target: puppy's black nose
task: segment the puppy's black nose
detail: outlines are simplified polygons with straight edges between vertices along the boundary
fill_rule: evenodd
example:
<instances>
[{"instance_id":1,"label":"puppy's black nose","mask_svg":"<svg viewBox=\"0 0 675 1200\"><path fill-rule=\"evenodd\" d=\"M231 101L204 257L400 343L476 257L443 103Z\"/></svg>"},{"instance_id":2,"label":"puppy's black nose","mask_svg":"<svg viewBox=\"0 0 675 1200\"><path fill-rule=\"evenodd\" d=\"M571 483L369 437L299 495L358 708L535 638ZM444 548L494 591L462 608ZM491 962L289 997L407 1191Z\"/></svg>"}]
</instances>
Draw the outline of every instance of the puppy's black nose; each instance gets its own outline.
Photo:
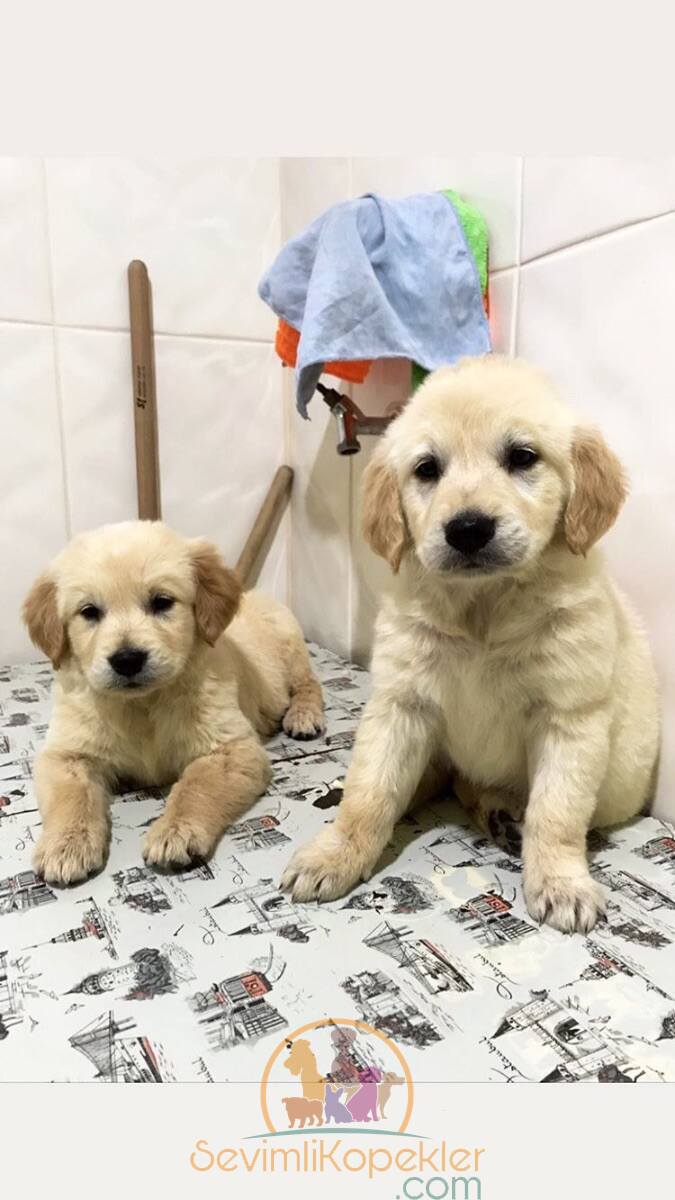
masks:
<instances>
[{"instance_id":1,"label":"puppy's black nose","mask_svg":"<svg viewBox=\"0 0 675 1200\"><path fill-rule=\"evenodd\" d=\"M447 523L444 531L446 540L449 545L463 554L470 555L484 548L493 539L496 527L496 520L477 510L463 510Z\"/></svg>"},{"instance_id":2,"label":"puppy's black nose","mask_svg":"<svg viewBox=\"0 0 675 1200\"><path fill-rule=\"evenodd\" d=\"M115 672L119 675L125 677L130 678L138 674L142 669L147 661L148 655L145 651L134 648L123 648L111 655L108 660Z\"/></svg>"}]
</instances>

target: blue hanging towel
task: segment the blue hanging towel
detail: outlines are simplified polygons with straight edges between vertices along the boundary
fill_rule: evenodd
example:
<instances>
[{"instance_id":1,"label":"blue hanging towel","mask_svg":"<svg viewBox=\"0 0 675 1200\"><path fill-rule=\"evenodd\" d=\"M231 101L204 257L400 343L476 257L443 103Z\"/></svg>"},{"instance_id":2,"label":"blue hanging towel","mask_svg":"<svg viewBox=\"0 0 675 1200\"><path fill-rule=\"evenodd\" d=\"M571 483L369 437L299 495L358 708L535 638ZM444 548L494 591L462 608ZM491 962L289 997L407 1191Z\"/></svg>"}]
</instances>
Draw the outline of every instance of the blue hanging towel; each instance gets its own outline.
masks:
<instances>
[{"instance_id":1,"label":"blue hanging towel","mask_svg":"<svg viewBox=\"0 0 675 1200\"><path fill-rule=\"evenodd\" d=\"M259 284L259 294L274 312L301 333L297 355L296 405L303 418L326 362L406 357L430 371L464 356L489 353L491 346L480 283L474 261L452 202L441 193L428 193L391 201L372 194L333 206L284 247Z\"/></svg>"}]
</instances>

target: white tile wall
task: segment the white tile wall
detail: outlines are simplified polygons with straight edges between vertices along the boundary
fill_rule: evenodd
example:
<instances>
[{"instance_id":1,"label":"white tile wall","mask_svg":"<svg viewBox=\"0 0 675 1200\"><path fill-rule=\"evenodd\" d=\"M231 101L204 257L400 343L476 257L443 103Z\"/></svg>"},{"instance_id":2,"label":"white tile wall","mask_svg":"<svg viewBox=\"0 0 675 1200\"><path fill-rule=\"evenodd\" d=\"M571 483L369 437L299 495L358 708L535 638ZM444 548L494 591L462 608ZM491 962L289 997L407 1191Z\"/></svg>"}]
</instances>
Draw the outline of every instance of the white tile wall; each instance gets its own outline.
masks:
<instances>
[{"instance_id":1,"label":"white tile wall","mask_svg":"<svg viewBox=\"0 0 675 1200\"><path fill-rule=\"evenodd\" d=\"M135 256L147 261L153 287L164 518L186 533L210 535L234 562L275 469L286 457L282 374L273 353L274 317L256 295L258 279L280 246L280 167L277 159L220 159L180 162L77 158L52 160L0 158L0 434L2 438L0 528L0 562L12 565L0 573L0 660L11 661L34 655L20 624L19 607L31 581L73 532L137 515L128 327L127 264ZM260 583L283 599L287 597L289 519L284 520L268 556Z\"/></svg>"},{"instance_id":2,"label":"white tile wall","mask_svg":"<svg viewBox=\"0 0 675 1200\"><path fill-rule=\"evenodd\" d=\"M661 813L675 815L675 748L671 733L675 719L675 651L671 634L675 584L675 484L671 465L675 446L675 424L669 350L675 318L675 214L675 178L675 159L525 159L486 156L478 158L297 159L284 161L282 172L282 225L285 236L296 232L332 202L372 190L394 195L451 185L481 207L487 218L491 237L491 329L495 350L521 353L548 368L579 410L597 422L629 468L633 483L631 498L605 545L615 574L645 616L663 685L665 741L659 804ZM294 503L291 595L294 605L309 615L312 635L365 661L372 646L372 628L386 567L365 548L359 533L358 487L375 439L363 439L362 453L344 462L333 451L335 435L315 397L311 428L289 411L292 462L300 466ZM407 393L407 373L393 364L379 364L353 396L365 411L380 412ZM309 521L308 511L331 517Z\"/></svg>"},{"instance_id":3,"label":"white tile wall","mask_svg":"<svg viewBox=\"0 0 675 1200\"><path fill-rule=\"evenodd\" d=\"M139 162L116 158L47 160L47 174L53 265L55 318L61 324L125 329L128 311L125 266L136 256L146 261L153 281L155 327L158 332L270 340L273 335L274 317L257 296L257 282L279 247L279 173L276 159L220 159L201 162Z\"/></svg>"},{"instance_id":4,"label":"white tile wall","mask_svg":"<svg viewBox=\"0 0 675 1200\"><path fill-rule=\"evenodd\" d=\"M159 446L162 488L162 510L166 522L189 536L205 535L218 543L232 562L237 558L276 469L284 456L284 420L280 381L281 370L271 344L157 336L156 357L160 442Z\"/></svg>"},{"instance_id":5,"label":"white tile wall","mask_svg":"<svg viewBox=\"0 0 675 1200\"><path fill-rule=\"evenodd\" d=\"M351 459L339 457L335 451L334 421L323 402L316 395L310 406L310 420L304 422L295 411L292 371L284 371L284 377L290 458L295 474L291 503L292 538L291 543L291 604L307 636L346 654L351 650L349 609L351 601L351 534L350 529ZM350 160L345 158L288 158L281 161L282 235L284 241L298 233L327 207L348 197L350 186ZM323 382L334 386L336 381L327 376Z\"/></svg>"},{"instance_id":6,"label":"white tile wall","mask_svg":"<svg viewBox=\"0 0 675 1200\"><path fill-rule=\"evenodd\" d=\"M104 524L136 517L136 478L134 452L134 420L130 394L131 361L128 333L60 327L56 334L62 402L68 482L69 520L72 534Z\"/></svg>"},{"instance_id":7,"label":"white tile wall","mask_svg":"<svg viewBox=\"0 0 675 1200\"><path fill-rule=\"evenodd\" d=\"M563 246L584 241L602 233L638 222L675 210L675 158L622 158L602 157L542 158L525 159L524 171L522 261L526 262Z\"/></svg>"},{"instance_id":8,"label":"white tile wall","mask_svg":"<svg viewBox=\"0 0 675 1200\"><path fill-rule=\"evenodd\" d=\"M19 622L19 610L29 584L64 543L66 532L64 484L54 351L54 336L51 327L0 323L0 412L2 419L2 446L0 460L0 629L0 650L3 661L36 657Z\"/></svg>"},{"instance_id":9,"label":"white tile wall","mask_svg":"<svg viewBox=\"0 0 675 1200\"><path fill-rule=\"evenodd\" d=\"M50 322L51 313L48 242L45 203L45 186L44 165L40 159L0 158L0 319L39 322Z\"/></svg>"}]
</instances>

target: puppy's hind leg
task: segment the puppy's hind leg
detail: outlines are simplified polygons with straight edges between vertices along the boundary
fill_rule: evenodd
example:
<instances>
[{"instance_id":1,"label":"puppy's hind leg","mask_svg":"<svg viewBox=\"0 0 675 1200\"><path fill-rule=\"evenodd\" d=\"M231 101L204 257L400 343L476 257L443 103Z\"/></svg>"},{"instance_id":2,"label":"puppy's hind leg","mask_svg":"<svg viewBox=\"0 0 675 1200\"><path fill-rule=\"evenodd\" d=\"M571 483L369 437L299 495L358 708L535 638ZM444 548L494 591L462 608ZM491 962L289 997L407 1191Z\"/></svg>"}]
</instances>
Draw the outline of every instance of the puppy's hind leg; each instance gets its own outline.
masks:
<instances>
[{"instance_id":1,"label":"puppy's hind leg","mask_svg":"<svg viewBox=\"0 0 675 1200\"><path fill-rule=\"evenodd\" d=\"M526 804L526 798L509 791L475 785L456 773L453 778L453 788L458 799L480 831L500 848L515 858L520 858L522 853L522 825Z\"/></svg>"},{"instance_id":2,"label":"puppy's hind leg","mask_svg":"<svg viewBox=\"0 0 675 1200\"><path fill-rule=\"evenodd\" d=\"M321 686L313 671L305 643L299 640L291 649L289 665L289 682L290 702L282 722L283 731L297 740L308 740L319 736L325 729L325 724Z\"/></svg>"}]
</instances>

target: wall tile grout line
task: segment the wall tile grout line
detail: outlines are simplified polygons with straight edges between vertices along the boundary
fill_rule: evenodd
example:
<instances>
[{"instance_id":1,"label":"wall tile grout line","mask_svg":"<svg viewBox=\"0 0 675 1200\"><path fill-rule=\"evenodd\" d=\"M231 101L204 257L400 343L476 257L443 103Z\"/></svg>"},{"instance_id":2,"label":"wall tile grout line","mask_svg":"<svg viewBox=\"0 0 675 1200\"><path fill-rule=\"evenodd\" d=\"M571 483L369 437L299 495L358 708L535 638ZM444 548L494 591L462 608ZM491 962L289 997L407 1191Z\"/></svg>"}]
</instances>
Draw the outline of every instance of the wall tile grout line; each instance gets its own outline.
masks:
<instances>
[{"instance_id":1,"label":"wall tile grout line","mask_svg":"<svg viewBox=\"0 0 675 1200\"><path fill-rule=\"evenodd\" d=\"M71 323L42 321L19 318L0 317L0 325L16 325L40 328L52 328L72 332L89 332L107 334L121 334L129 335L129 326L101 326ZM154 329L155 337L186 340L209 341L250 345L271 346L275 343L273 337L267 338L250 338L237 335L203 334L166 331Z\"/></svg>"},{"instance_id":2,"label":"wall tile grout line","mask_svg":"<svg viewBox=\"0 0 675 1200\"><path fill-rule=\"evenodd\" d=\"M347 623L345 643L349 658L353 662L354 651L355 631L355 548L356 503L358 499L355 495L355 481L354 456L350 455L347 463L348 477L348 510L347 514L348 556L349 567L347 585L347 610L346 617ZM349 200L354 199L353 170L353 156L348 156L347 161L347 192ZM352 398L352 385L347 385L345 389L348 396Z\"/></svg>"},{"instance_id":3,"label":"wall tile grout line","mask_svg":"<svg viewBox=\"0 0 675 1200\"><path fill-rule=\"evenodd\" d=\"M274 368L281 370L280 385L283 425L283 445L282 464L292 465L292 427L289 392L284 382L284 369L275 361ZM284 582L285 598L290 608L292 580L292 564L291 560L293 540L293 507L290 497L283 520L281 533L285 543L285 577ZM282 160L279 156L277 160L277 198L279 221L279 250L283 246L285 239ZM296 484L294 476L291 489L291 493Z\"/></svg>"},{"instance_id":4,"label":"wall tile grout line","mask_svg":"<svg viewBox=\"0 0 675 1200\"><path fill-rule=\"evenodd\" d=\"M295 601L294 590L295 573L294 566L295 556L294 521L293 510L298 488L298 474L295 462L295 432L293 422L293 393L292 386L294 374L289 368L281 368L281 385L284 420L284 429L286 460L293 470L294 476L286 517L288 524L288 533L286 559L286 601L291 611L295 612ZM288 233L284 157L279 157L278 162L278 186L280 229L280 242L283 247L288 237Z\"/></svg>"},{"instance_id":5,"label":"wall tile grout line","mask_svg":"<svg viewBox=\"0 0 675 1200\"><path fill-rule=\"evenodd\" d=\"M553 258L566 251L586 244L590 244L635 228L674 216L675 209L670 209L661 213L624 224L567 243L526 259L521 259L519 244L517 262L490 272L491 277L497 278L511 271L521 269L546 259ZM0 317L0 324L29 326L40 328L52 328L78 332L115 333L129 334L128 326L91 325L83 323L33 320L24 318ZM160 329L155 329L156 337L196 340L207 340L255 345L273 345L274 337L261 338L232 334L209 334ZM521 199L519 216L519 241L522 236L522 170L521 166ZM48 265L50 285L50 297L53 310L53 291L51 256Z\"/></svg>"},{"instance_id":6,"label":"wall tile grout line","mask_svg":"<svg viewBox=\"0 0 675 1200\"><path fill-rule=\"evenodd\" d=\"M668 209L663 212L611 227L582 238L576 239L521 261L520 266L524 268L544 260L554 258L568 251L580 246L605 240L630 230L675 216L675 209Z\"/></svg>"},{"instance_id":7,"label":"wall tile grout line","mask_svg":"<svg viewBox=\"0 0 675 1200\"><path fill-rule=\"evenodd\" d=\"M518 269L518 263L514 261L511 265L497 269L498 270L489 269L489 275L490 279L496 279L515 271Z\"/></svg>"},{"instance_id":8,"label":"wall tile grout line","mask_svg":"<svg viewBox=\"0 0 675 1200\"><path fill-rule=\"evenodd\" d=\"M45 158L40 158L44 206L44 217L47 246L47 266L50 307L52 319L51 323L57 416L61 457L61 467L65 525L68 542L72 536L72 518L68 474L65 425L64 416L64 401L61 376L60 352L55 317L55 297L52 254L52 245L47 171ZM42 324L37 322L28 324Z\"/></svg>"},{"instance_id":9,"label":"wall tile grout line","mask_svg":"<svg viewBox=\"0 0 675 1200\"><path fill-rule=\"evenodd\" d=\"M518 179L516 245L516 272L513 289L511 323L509 335L509 350L512 357L517 354L519 306L520 302L520 282L524 209L524 187L525 157L521 156L519 163Z\"/></svg>"}]
</instances>

